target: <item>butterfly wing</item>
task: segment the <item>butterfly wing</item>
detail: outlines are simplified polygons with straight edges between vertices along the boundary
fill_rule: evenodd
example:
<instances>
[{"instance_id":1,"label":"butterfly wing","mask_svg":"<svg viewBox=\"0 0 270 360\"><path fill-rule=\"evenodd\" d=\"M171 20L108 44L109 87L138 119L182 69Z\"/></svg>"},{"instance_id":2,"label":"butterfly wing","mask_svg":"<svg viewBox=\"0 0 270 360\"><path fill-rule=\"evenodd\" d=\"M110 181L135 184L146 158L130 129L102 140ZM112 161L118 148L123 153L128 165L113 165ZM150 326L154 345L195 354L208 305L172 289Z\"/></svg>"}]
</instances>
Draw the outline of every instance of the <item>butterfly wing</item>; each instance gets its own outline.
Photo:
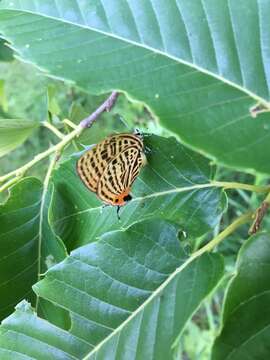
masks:
<instances>
[{"instance_id":1,"label":"butterfly wing","mask_svg":"<svg viewBox=\"0 0 270 360\"><path fill-rule=\"evenodd\" d=\"M91 149L85 152L79 159L77 163L77 171L81 179L84 183L91 191L96 192L98 182L103 172L107 165L108 157L106 149L107 145L103 141L95 146ZM105 154L104 156L101 154Z\"/></svg>"},{"instance_id":2,"label":"butterfly wing","mask_svg":"<svg viewBox=\"0 0 270 360\"><path fill-rule=\"evenodd\" d=\"M136 147L141 151L143 151L143 142L141 136L142 135L134 134L123 133L123 134L112 135L111 140L113 143L115 140L116 144L116 154L118 154L130 147Z\"/></svg>"},{"instance_id":3,"label":"butterfly wing","mask_svg":"<svg viewBox=\"0 0 270 360\"><path fill-rule=\"evenodd\" d=\"M130 146L117 155L114 159L110 161L108 165L105 169L102 175L98 184L97 190L97 194L101 200L112 205L123 205L125 202L124 198L129 192L131 186L135 179L138 175L141 167L143 163L143 154L138 147Z\"/></svg>"},{"instance_id":4,"label":"butterfly wing","mask_svg":"<svg viewBox=\"0 0 270 360\"><path fill-rule=\"evenodd\" d=\"M107 166L117 155L121 153L126 149L130 147L137 147L141 151L143 151L143 143L139 135L131 134L127 134L118 134L110 136L105 139L83 154L79 159L77 163L77 171L80 177L86 186L93 192L97 192L98 183L104 171Z\"/></svg>"}]
</instances>

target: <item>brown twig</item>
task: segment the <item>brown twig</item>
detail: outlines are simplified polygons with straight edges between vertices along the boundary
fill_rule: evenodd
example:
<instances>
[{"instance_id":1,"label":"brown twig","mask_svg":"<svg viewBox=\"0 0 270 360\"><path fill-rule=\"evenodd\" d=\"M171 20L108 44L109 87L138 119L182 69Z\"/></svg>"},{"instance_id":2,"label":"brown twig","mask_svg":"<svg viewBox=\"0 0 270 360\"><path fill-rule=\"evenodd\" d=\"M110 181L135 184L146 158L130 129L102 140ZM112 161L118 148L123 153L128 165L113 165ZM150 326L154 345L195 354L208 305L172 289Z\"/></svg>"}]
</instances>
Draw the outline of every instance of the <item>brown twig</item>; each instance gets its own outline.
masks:
<instances>
[{"instance_id":1,"label":"brown twig","mask_svg":"<svg viewBox=\"0 0 270 360\"><path fill-rule=\"evenodd\" d=\"M263 201L261 205L256 211L254 216L254 220L249 230L249 234L252 235L258 232L258 230L259 230L264 217L265 216L267 212L269 207L270 207L270 203L267 201Z\"/></svg>"},{"instance_id":2,"label":"brown twig","mask_svg":"<svg viewBox=\"0 0 270 360\"><path fill-rule=\"evenodd\" d=\"M0 177L0 183L4 182L13 177L18 178L27 171L33 166L40 161L52 154L55 153L61 152L66 145L70 143L73 139L79 136L86 128L90 127L97 118L105 111L110 111L114 105L116 101L119 94L118 92L114 91L105 101L102 105L97 108L91 115L81 121L77 127L70 133L65 136L60 142L43 152L37 155L30 161L24 165L19 168L8 173ZM9 182L1 186L0 190L5 190L7 185L9 187ZM11 179L13 185L13 181L16 182L15 179Z\"/></svg>"},{"instance_id":3,"label":"brown twig","mask_svg":"<svg viewBox=\"0 0 270 360\"><path fill-rule=\"evenodd\" d=\"M115 103L119 94L118 92L114 91L111 94L100 107L95 110L91 115L82 120L79 124L79 126L83 128L87 128L91 127L93 123L102 113L106 111L108 112L111 110Z\"/></svg>"}]
</instances>

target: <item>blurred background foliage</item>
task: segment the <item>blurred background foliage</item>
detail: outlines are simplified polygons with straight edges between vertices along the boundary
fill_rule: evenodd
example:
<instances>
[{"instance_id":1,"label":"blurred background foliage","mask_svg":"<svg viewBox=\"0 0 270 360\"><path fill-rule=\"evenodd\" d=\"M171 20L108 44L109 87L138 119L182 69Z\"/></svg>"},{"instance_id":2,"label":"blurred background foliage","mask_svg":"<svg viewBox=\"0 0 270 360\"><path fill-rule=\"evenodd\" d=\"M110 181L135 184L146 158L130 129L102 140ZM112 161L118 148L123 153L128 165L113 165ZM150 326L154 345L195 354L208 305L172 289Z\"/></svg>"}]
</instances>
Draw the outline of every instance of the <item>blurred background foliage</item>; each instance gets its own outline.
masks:
<instances>
[{"instance_id":1,"label":"blurred background foliage","mask_svg":"<svg viewBox=\"0 0 270 360\"><path fill-rule=\"evenodd\" d=\"M61 121L66 118L76 123L91 113L107 96L92 96L71 85L46 77L29 64L25 64L14 58L11 50L7 48L0 39L0 118L21 118L41 122L46 120L52 123L64 134L71 130ZM180 342L175 347L176 359L193 360L209 360L211 346L219 328L222 302L225 288L234 273L237 252L247 237L248 228L242 227L220 245L219 250L224 255L227 270L227 274L215 295L207 299L188 324ZM131 132L136 128L146 132L168 135L158 124L153 116L143 104L131 102L126 96L121 96L112 112L104 115L92 128L85 131L78 141L72 143L64 152L62 159L75 152L81 151L84 146L95 143L111 133L118 132ZM0 158L0 174L2 175L26 163L39 153L58 141L55 135L41 125L22 145L4 157ZM233 190L228 193L228 200L229 208L216 231L196 240L186 239L183 234L179 236L180 241L184 241L188 251L192 252L223 229L250 206L255 209L263 198L255 194L251 195L239 190ZM215 164L216 171L214 179L222 181L236 181L259 185L266 184L266 177L260 174L256 176L228 169ZM43 179L47 169L49 158L37 164L28 174ZM0 202L4 201L8 194L0 194ZM265 219L265 226L269 228L269 220Z\"/></svg>"},{"instance_id":2,"label":"blurred background foliage","mask_svg":"<svg viewBox=\"0 0 270 360\"><path fill-rule=\"evenodd\" d=\"M9 119L18 118L33 120L38 122L49 121L61 131L66 133L72 130L62 123L63 119L67 118L77 123L96 109L99 104L105 99L107 95L93 96L87 94L74 87L44 76L38 70L11 57L2 57L3 43L0 45L0 117ZM84 146L98 142L107 135L116 132L130 132L137 127L146 131L158 133L158 127L151 115L142 104L131 103L126 97L121 96L112 113L102 115L102 121L97 122L91 129L86 130L77 142L72 144L65 152L63 158L72 152L82 150ZM24 144L6 156L0 158L0 173L3 174L12 170L25 163L57 141L57 137L41 125L31 137L26 140ZM48 159L34 166L28 174L43 179L48 163Z\"/></svg>"}]
</instances>

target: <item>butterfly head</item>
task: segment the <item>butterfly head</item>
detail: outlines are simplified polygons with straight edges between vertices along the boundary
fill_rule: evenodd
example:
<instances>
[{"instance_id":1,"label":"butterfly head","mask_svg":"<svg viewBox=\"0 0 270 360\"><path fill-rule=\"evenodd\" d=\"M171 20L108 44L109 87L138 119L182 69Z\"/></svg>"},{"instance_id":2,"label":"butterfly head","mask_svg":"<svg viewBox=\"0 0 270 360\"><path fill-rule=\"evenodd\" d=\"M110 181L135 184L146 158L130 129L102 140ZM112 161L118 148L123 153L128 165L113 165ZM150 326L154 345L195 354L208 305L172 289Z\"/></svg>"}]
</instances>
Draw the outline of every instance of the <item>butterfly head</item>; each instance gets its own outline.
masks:
<instances>
[{"instance_id":1,"label":"butterfly head","mask_svg":"<svg viewBox=\"0 0 270 360\"><path fill-rule=\"evenodd\" d=\"M133 134L134 135L141 139L143 139L143 134L141 130L137 128L135 128Z\"/></svg>"},{"instance_id":2,"label":"butterfly head","mask_svg":"<svg viewBox=\"0 0 270 360\"><path fill-rule=\"evenodd\" d=\"M125 205L128 201L132 200L132 196L127 192L129 192L129 188L128 190L123 193L124 194L118 195L120 196L116 199L115 200L115 204L113 205L117 205L117 214L118 220L120 220L120 216L119 213L121 206Z\"/></svg>"},{"instance_id":3,"label":"butterfly head","mask_svg":"<svg viewBox=\"0 0 270 360\"><path fill-rule=\"evenodd\" d=\"M125 205L125 204L131 200L132 200L132 197L129 192L130 192L130 188L126 189L123 193L118 195L114 200L114 205L121 206Z\"/></svg>"},{"instance_id":4,"label":"butterfly head","mask_svg":"<svg viewBox=\"0 0 270 360\"><path fill-rule=\"evenodd\" d=\"M123 199L126 203L127 202L131 200L132 200L132 196L129 194L127 195L125 195Z\"/></svg>"}]
</instances>

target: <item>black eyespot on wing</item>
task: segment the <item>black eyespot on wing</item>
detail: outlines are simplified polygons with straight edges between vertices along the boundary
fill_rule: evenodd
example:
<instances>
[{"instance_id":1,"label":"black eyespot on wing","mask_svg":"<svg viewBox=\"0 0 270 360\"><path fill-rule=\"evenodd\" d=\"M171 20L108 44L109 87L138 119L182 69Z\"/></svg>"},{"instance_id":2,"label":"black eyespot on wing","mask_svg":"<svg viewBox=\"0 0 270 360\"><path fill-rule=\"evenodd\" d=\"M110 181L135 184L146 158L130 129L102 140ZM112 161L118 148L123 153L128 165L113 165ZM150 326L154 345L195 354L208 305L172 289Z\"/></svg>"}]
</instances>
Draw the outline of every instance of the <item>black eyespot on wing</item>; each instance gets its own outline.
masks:
<instances>
[{"instance_id":1,"label":"black eyespot on wing","mask_svg":"<svg viewBox=\"0 0 270 360\"><path fill-rule=\"evenodd\" d=\"M122 199L126 202L132 200L132 196L129 194L127 195Z\"/></svg>"}]
</instances>

